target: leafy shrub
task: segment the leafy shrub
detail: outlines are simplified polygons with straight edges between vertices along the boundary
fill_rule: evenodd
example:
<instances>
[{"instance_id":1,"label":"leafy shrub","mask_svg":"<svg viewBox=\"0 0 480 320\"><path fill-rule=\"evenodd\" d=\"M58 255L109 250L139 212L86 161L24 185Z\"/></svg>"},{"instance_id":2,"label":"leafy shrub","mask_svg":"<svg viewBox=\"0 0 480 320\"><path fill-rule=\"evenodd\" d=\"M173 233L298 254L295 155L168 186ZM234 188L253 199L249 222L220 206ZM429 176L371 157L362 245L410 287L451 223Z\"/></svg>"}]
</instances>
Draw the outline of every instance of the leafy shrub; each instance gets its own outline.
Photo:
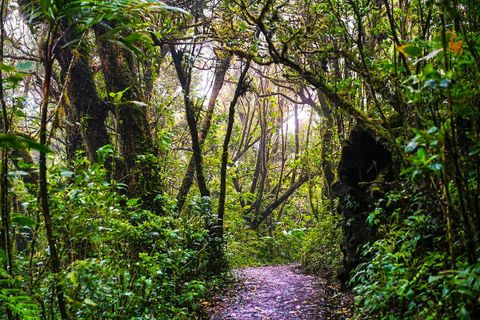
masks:
<instances>
[{"instance_id":1,"label":"leafy shrub","mask_svg":"<svg viewBox=\"0 0 480 320\"><path fill-rule=\"evenodd\" d=\"M21 319L29 320L32 319L39 319L40 309L37 303L27 294L21 288L21 278L14 278L4 269L0 266L0 314L10 314ZM0 265L5 265L7 256L4 250L0 249Z\"/></svg>"},{"instance_id":2,"label":"leafy shrub","mask_svg":"<svg viewBox=\"0 0 480 320\"><path fill-rule=\"evenodd\" d=\"M265 234L255 232L248 228L245 223L239 221L232 229L236 232L227 234L227 257L232 267L255 266L274 264L282 264L291 263L299 261L302 247L306 234L306 228L296 227L290 222L290 225L282 222L273 231L269 232L264 230Z\"/></svg>"},{"instance_id":3,"label":"leafy shrub","mask_svg":"<svg viewBox=\"0 0 480 320\"><path fill-rule=\"evenodd\" d=\"M56 308L51 298L54 285L60 280L69 308L69 313L79 319L96 319L100 314L102 319L193 319L200 307L200 300L206 296L210 282L206 279L207 249L208 238L203 217L192 218L176 217L170 212L172 200L162 194L163 211L169 215L160 216L142 208L140 200L122 195L123 184L107 180L107 172L101 164L87 165L88 161L80 158L73 169L53 166L50 172L51 190L51 207L63 271L60 275L54 276L43 271L48 263L48 245L41 233L31 228L34 239L32 252L28 249L19 255L16 264L23 282L9 278L1 279L5 272L0 273L0 283L9 282L11 293L15 284L16 294L10 294L8 299L2 296L4 291L0 289L0 298L5 306L15 299L14 307L8 307L22 319L40 319ZM32 197L25 196L25 215L34 218L36 203ZM23 293L21 284L33 293L35 301Z\"/></svg>"},{"instance_id":4,"label":"leafy shrub","mask_svg":"<svg viewBox=\"0 0 480 320\"><path fill-rule=\"evenodd\" d=\"M449 319L447 318L472 319L478 317L480 289L480 274L479 263L469 266L465 256L457 258L456 265L452 266L446 246L441 222L424 209L419 209L404 219L399 209L390 215L390 221L383 221L380 231L383 235L381 239L366 247L364 254L372 259L357 268L352 279L354 286L357 319ZM388 203L405 200L406 194L391 193ZM381 218L379 212L386 216L385 212L378 207L369 218L372 223ZM417 196L412 203L421 203L422 196ZM412 212L414 208L410 207L406 212Z\"/></svg>"},{"instance_id":5,"label":"leafy shrub","mask_svg":"<svg viewBox=\"0 0 480 320\"><path fill-rule=\"evenodd\" d=\"M339 225L339 218L337 215L329 213L324 213L315 227L310 229L309 230L302 248L301 260L302 266L307 272L316 273L323 271L331 272L337 268L340 264L342 256L340 249L340 245L342 234Z\"/></svg>"}]
</instances>

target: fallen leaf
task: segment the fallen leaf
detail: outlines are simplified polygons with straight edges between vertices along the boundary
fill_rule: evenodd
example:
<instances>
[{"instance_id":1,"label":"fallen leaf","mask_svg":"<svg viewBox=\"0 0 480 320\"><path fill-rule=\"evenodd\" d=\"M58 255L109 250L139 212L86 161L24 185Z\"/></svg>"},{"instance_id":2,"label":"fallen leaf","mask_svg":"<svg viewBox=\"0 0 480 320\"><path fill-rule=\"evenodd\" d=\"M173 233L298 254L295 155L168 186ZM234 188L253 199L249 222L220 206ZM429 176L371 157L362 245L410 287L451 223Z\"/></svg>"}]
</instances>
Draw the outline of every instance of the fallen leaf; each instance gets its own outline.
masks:
<instances>
[{"instance_id":1,"label":"fallen leaf","mask_svg":"<svg viewBox=\"0 0 480 320\"><path fill-rule=\"evenodd\" d=\"M456 41L450 40L449 42L449 46L448 50L458 55L461 55L463 52L463 42L462 40Z\"/></svg>"}]
</instances>

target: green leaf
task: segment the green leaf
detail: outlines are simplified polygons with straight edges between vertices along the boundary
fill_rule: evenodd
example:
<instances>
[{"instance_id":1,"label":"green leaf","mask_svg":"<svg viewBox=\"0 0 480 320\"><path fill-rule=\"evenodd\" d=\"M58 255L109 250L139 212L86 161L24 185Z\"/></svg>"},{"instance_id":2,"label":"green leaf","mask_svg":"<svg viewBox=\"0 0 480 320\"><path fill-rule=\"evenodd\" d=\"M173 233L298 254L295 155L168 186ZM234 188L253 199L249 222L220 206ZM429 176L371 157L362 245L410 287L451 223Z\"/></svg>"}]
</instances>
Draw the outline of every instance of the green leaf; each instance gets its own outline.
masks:
<instances>
[{"instance_id":1,"label":"green leaf","mask_svg":"<svg viewBox=\"0 0 480 320\"><path fill-rule=\"evenodd\" d=\"M78 283L75 272L71 271L73 272L69 272L67 276L70 280L74 286L78 286Z\"/></svg>"},{"instance_id":2,"label":"green leaf","mask_svg":"<svg viewBox=\"0 0 480 320\"><path fill-rule=\"evenodd\" d=\"M469 156L474 156L480 154L480 147L477 146L477 147L472 148L469 153Z\"/></svg>"},{"instance_id":3,"label":"green leaf","mask_svg":"<svg viewBox=\"0 0 480 320\"><path fill-rule=\"evenodd\" d=\"M134 206L138 204L139 199L137 198L131 198L133 199L129 199L127 202L127 206Z\"/></svg>"},{"instance_id":4,"label":"green leaf","mask_svg":"<svg viewBox=\"0 0 480 320\"><path fill-rule=\"evenodd\" d=\"M0 269L0 279L10 279L11 277L9 273L4 269L1 266ZM1 262L1 258L0 260Z\"/></svg>"},{"instance_id":5,"label":"green leaf","mask_svg":"<svg viewBox=\"0 0 480 320\"><path fill-rule=\"evenodd\" d=\"M416 140L413 140L408 143L408 144L405 148L405 152L409 153L413 151L417 148L417 144L418 145Z\"/></svg>"},{"instance_id":6,"label":"green leaf","mask_svg":"<svg viewBox=\"0 0 480 320\"><path fill-rule=\"evenodd\" d=\"M36 222L32 219L28 217L21 215L17 215L12 218L12 222L22 226L31 227L35 226Z\"/></svg>"},{"instance_id":7,"label":"green leaf","mask_svg":"<svg viewBox=\"0 0 480 320\"><path fill-rule=\"evenodd\" d=\"M124 183L118 182L116 183L115 184L115 188L121 190L126 190L128 189L128 185Z\"/></svg>"},{"instance_id":8,"label":"green leaf","mask_svg":"<svg viewBox=\"0 0 480 320\"><path fill-rule=\"evenodd\" d=\"M420 56L422 53L421 49L416 46L412 44L408 44L400 46L397 47L398 51L402 53L405 57L412 56Z\"/></svg>"},{"instance_id":9,"label":"green leaf","mask_svg":"<svg viewBox=\"0 0 480 320\"><path fill-rule=\"evenodd\" d=\"M12 171L8 172L8 175L11 176L15 177L20 176L25 176L29 175L29 173L25 171L19 170L15 170L17 171Z\"/></svg>"},{"instance_id":10,"label":"green leaf","mask_svg":"<svg viewBox=\"0 0 480 320\"><path fill-rule=\"evenodd\" d=\"M30 74L19 72L17 73L15 73L5 78L4 79L5 82L18 83L21 81L22 81Z\"/></svg>"},{"instance_id":11,"label":"green leaf","mask_svg":"<svg viewBox=\"0 0 480 320\"><path fill-rule=\"evenodd\" d=\"M15 67L11 65L3 64L5 63L0 63L0 71L7 72L11 72L15 71Z\"/></svg>"},{"instance_id":12,"label":"green leaf","mask_svg":"<svg viewBox=\"0 0 480 320\"><path fill-rule=\"evenodd\" d=\"M84 301L85 304L92 306L96 306L96 303L92 300L88 298L85 298Z\"/></svg>"},{"instance_id":13,"label":"green leaf","mask_svg":"<svg viewBox=\"0 0 480 320\"><path fill-rule=\"evenodd\" d=\"M435 72L435 70L433 64L430 63L426 65L425 66L423 69L423 75L426 76L427 76Z\"/></svg>"},{"instance_id":14,"label":"green leaf","mask_svg":"<svg viewBox=\"0 0 480 320\"><path fill-rule=\"evenodd\" d=\"M377 225L379 221L378 222L377 217L381 212L381 210L377 209L373 211L368 215L366 222L367 220L367 224L372 225L370 226Z\"/></svg>"},{"instance_id":15,"label":"green leaf","mask_svg":"<svg viewBox=\"0 0 480 320\"><path fill-rule=\"evenodd\" d=\"M443 51L443 48L441 48L433 51L423 57L416 60L413 64L415 65L420 62L423 61L425 61L433 58L439 54L439 53Z\"/></svg>"},{"instance_id":16,"label":"green leaf","mask_svg":"<svg viewBox=\"0 0 480 320\"><path fill-rule=\"evenodd\" d=\"M31 61L26 61L24 62L20 62L16 64L16 68L18 71L25 72L29 72L33 70L34 68L34 63Z\"/></svg>"},{"instance_id":17,"label":"green leaf","mask_svg":"<svg viewBox=\"0 0 480 320\"><path fill-rule=\"evenodd\" d=\"M465 320L470 319L471 319L471 317L470 313L465 306L462 306L462 307L459 313L459 319Z\"/></svg>"},{"instance_id":18,"label":"green leaf","mask_svg":"<svg viewBox=\"0 0 480 320\"><path fill-rule=\"evenodd\" d=\"M122 102L123 97L124 93L130 89L130 87L128 87L123 90L118 92L111 92L110 91L109 96L113 98L113 102L116 104L121 104Z\"/></svg>"},{"instance_id":19,"label":"green leaf","mask_svg":"<svg viewBox=\"0 0 480 320\"><path fill-rule=\"evenodd\" d=\"M443 88L447 88L451 82L451 80L449 79L442 79L440 82L440 87Z\"/></svg>"},{"instance_id":20,"label":"green leaf","mask_svg":"<svg viewBox=\"0 0 480 320\"><path fill-rule=\"evenodd\" d=\"M133 43L139 41L141 42L153 44L153 40L147 35L137 32L133 32L123 39L123 41L129 43Z\"/></svg>"},{"instance_id":21,"label":"green leaf","mask_svg":"<svg viewBox=\"0 0 480 320\"><path fill-rule=\"evenodd\" d=\"M0 134L0 148L8 148L16 150L34 149L43 153L48 153L52 152L48 147L37 142L29 138L19 136L11 134Z\"/></svg>"},{"instance_id":22,"label":"green leaf","mask_svg":"<svg viewBox=\"0 0 480 320\"><path fill-rule=\"evenodd\" d=\"M2 264L6 261L7 261L8 256L7 255L6 251L2 249L0 249L0 264Z\"/></svg>"},{"instance_id":23,"label":"green leaf","mask_svg":"<svg viewBox=\"0 0 480 320\"><path fill-rule=\"evenodd\" d=\"M438 132L439 129L435 126L434 126L430 128L429 128L427 132L429 134L433 134L437 132Z\"/></svg>"},{"instance_id":24,"label":"green leaf","mask_svg":"<svg viewBox=\"0 0 480 320\"><path fill-rule=\"evenodd\" d=\"M442 170L443 166L441 163L432 163L434 164L430 164L428 167L433 171L438 171Z\"/></svg>"},{"instance_id":25,"label":"green leaf","mask_svg":"<svg viewBox=\"0 0 480 320\"><path fill-rule=\"evenodd\" d=\"M63 170L61 173L62 178L63 177L70 178L74 175L74 172L67 170Z\"/></svg>"},{"instance_id":26,"label":"green leaf","mask_svg":"<svg viewBox=\"0 0 480 320\"><path fill-rule=\"evenodd\" d=\"M433 89L437 87L437 81L433 79L429 79L426 81L425 82L423 86L424 88Z\"/></svg>"},{"instance_id":27,"label":"green leaf","mask_svg":"<svg viewBox=\"0 0 480 320\"><path fill-rule=\"evenodd\" d=\"M417 158L423 162L426 162L427 158L427 156L426 152L424 148L420 148L417 152Z\"/></svg>"}]
</instances>

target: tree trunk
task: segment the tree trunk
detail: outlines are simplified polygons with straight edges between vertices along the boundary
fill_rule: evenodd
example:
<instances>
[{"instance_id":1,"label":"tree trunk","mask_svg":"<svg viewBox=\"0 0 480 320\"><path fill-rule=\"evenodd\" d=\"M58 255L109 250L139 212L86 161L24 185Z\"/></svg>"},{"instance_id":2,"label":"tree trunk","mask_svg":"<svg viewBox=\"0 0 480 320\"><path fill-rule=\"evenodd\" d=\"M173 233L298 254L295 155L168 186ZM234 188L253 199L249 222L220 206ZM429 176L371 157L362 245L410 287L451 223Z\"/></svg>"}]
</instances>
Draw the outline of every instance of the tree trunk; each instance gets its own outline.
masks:
<instances>
[{"instance_id":1,"label":"tree trunk","mask_svg":"<svg viewBox=\"0 0 480 320\"><path fill-rule=\"evenodd\" d=\"M52 218L50 213L47 176L47 161L45 152L40 152L39 159L39 186L40 206L43 214L49 248L51 268L55 276L55 287L57 299L62 320L69 320L68 316L63 292L63 288L58 278L60 271L60 260L57 252L56 243L53 232ZM40 109L41 116L40 125L40 144L47 146L47 117L51 83L53 62L52 57L52 36L53 32L50 29L45 52L46 57L44 62L45 72L45 77L42 89L43 96Z\"/></svg>"},{"instance_id":2,"label":"tree trunk","mask_svg":"<svg viewBox=\"0 0 480 320\"><path fill-rule=\"evenodd\" d=\"M4 147L1 151L0 192L1 221L0 230L0 249L3 249L7 256L6 269L11 276L13 276L13 260L11 251L12 247L10 229L10 205L8 195L9 195L8 166L8 149ZM6 103L5 99L3 81L4 79L2 70L0 70L0 101L2 116L0 119L0 129L3 134L8 134L10 130ZM2 0L0 10L0 63L4 64L4 42L5 36L4 19L6 2ZM7 315L8 319L12 319L11 311L7 307Z\"/></svg>"},{"instance_id":3,"label":"tree trunk","mask_svg":"<svg viewBox=\"0 0 480 320\"><path fill-rule=\"evenodd\" d=\"M224 58L219 58L218 65L214 77L214 81L206 112L202 122L202 128L199 137L199 144L202 146L208 134L210 127L216 102L224 82L227 71L230 65L231 56L230 55ZM193 182L195 170L195 158L191 156L187 169L177 196L177 212L181 212L187 196Z\"/></svg>"},{"instance_id":4,"label":"tree trunk","mask_svg":"<svg viewBox=\"0 0 480 320\"><path fill-rule=\"evenodd\" d=\"M250 227L254 230L257 230L261 223L271 215L273 211L285 201L299 188L312 177L303 174L297 182L290 186L290 188L285 191L280 197L271 203L266 207L262 210L261 215L250 223Z\"/></svg>"},{"instance_id":5,"label":"tree trunk","mask_svg":"<svg viewBox=\"0 0 480 320\"><path fill-rule=\"evenodd\" d=\"M245 81L247 73L250 67L250 61L248 61L243 69L238 81L236 90L232 100L230 103L229 111L227 128L222 151L221 173L220 178L220 191L218 209L218 215L217 228L218 236L223 243L224 221L225 206L226 194L226 182L227 168L229 152L229 147L231 136L233 129L234 120L235 114L235 109L239 98L245 91Z\"/></svg>"},{"instance_id":6,"label":"tree trunk","mask_svg":"<svg viewBox=\"0 0 480 320\"><path fill-rule=\"evenodd\" d=\"M192 147L193 155L198 186L202 197L210 197L210 192L207 186L203 171L203 159L198 132L197 123L193 102L190 97L191 73L191 67L189 64L186 71L183 62L183 54L177 51L173 45L171 47L171 52L173 60L179 81L183 90L186 117L192 141Z\"/></svg>"},{"instance_id":7,"label":"tree trunk","mask_svg":"<svg viewBox=\"0 0 480 320\"><path fill-rule=\"evenodd\" d=\"M78 147L80 138L84 145L87 157L91 161L97 161L97 156L96 151L100 148L111 143L107 130L105 122L108 114L107 103L100 98L97 91L94 80L94 75L89 57L87 52L80 47L74 55L71 48L67 47L60 54L58 59L65 79L65 88L68 99L66 110L68 124L67 129L67 141L73 141L66 144L72 146L67 152L72 156ZM63 42L67 43L72 40L67 35Z\"/></svg>"},{"instance_id":8,"label":"tree trunk","mask_svg":"<svg viewBox=\"0 0 480 320\"><path fill-rule=\"evenodd\" d=\"M317 93L319 104L314 101L311 96L306 96L304 92L299 92L300 97L304 103L312 107L320 116L324 117L326 121L326 125L324 129L322 145L322 155L321 153L323 175L324 177L324 183L322 191L324 198L329 200L328 207L332 208L333 200L333 194L332 187L335 178L331 156L334 152L333 147L334 145L332 129L336 128L332 110L330 109L326 100L323 94L319 89Z\"/></svg>"},{"instance_id":9,"label":"tree trunk","mask_svg":"<svg viewBox=\"0 0 480 320\"><path fill-rule=\"evenodd\" d=\"M117 126L119 150L124 162L124 167L116 172L119 179L125 181L128 186L128 194L133 197L141 194L145 207L155 210L154 199L159 192L158 174L155 169L156 149L151 134L147 117L147 108L141 104L142 98L139 87L134 78L133 63L134 59L132 55L118 45L102 39L102 35L105 31L103 27L96 29L99 57L100 56L106 89L110 93L116 93L123 92L121 102L114 107ZM139 161L139 155L145 155L145 162ZM147 156L154 155L153 159Z\"/></svg>"},{"instance_id":10,"label":"tree trunk","mask_svg":"<svg viewBox=\"0 0 480 320\"><path fill-rule=\"evenodd\" d=\"M75 27L64 22L60 22L63 30L58 31L58 36L61 37L56 45L59 50L56 54L61 69L62 79L64 82L64 89L67 97L67 101L63 101L67 120L66 129L66 145L67 159L73 160L76 151L81 149L84 145L87 157L91 161L97 161L97 156L96 151L101 147L110 143L110 139L106 127L105 122L108 111L106 102L100 99L95 85L94 76L88 51L83 48L81 42L77 49L72 51L72 46L64 46L73 41L77 36L74 32ZM32 5L32 1L23 0L18 1L21 13L28 25L32 27L39 23L38 19L33 19L34 14Z\"/></svg>"},{"instance_id":11,"label":"tree trunk","mask_svg":"<svg viewBox=\"0 0 480 320\"><path fill-rule=\"evenodd\" d=\"M189 63L184 67L183 53L177 51L173 45L170 47L173 60L179 81L183 90L186 117L192 141L192 148L198 187L202 198L208 199L208 206L207 210L211 211L210 192L207 185L203 170L203 158L197 126L193 101L191 99L191 79L192 65ZM207 263L207 273L210 275L216 275L223 271L226 264L222 240L218 235L217 222L205 211L206 228L209 236L209 241L207 249L208 262Z\"/></svg>"}]
</instances>

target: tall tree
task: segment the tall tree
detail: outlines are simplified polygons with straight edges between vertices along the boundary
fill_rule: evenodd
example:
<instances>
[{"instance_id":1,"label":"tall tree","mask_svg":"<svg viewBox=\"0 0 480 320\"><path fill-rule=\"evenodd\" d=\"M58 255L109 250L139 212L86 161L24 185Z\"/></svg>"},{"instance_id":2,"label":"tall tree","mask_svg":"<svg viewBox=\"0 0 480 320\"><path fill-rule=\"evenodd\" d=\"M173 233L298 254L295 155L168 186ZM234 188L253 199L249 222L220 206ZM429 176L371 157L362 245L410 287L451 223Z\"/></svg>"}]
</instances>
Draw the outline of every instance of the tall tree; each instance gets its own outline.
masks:
<instances>
[{"instance_id":1,"label":"tall tree","mask_svg":"<svg viewBox=\"0 0 480 320\"><path fill-rule=\"evenodd\" d=\"M128 186L128 194L135 196L140 195L148 207L154 208L154 197L161 191L157 189L160 184L156 182L155 164L151 157L155 158L157 154L157 148L153 140L147 114L147 106L143 101L140 85L135 77L135 58L132 53L126 50L119 45L105 38L105 33L113 27L107 25L103 25L96 28L98 51L107 92L121 95L114 108L120 153L124 162L124 168L119 168L118 177L121 181L125 181Z\"/></svg>"},{"instance_id":2,"label":"tall tree","mask_svg":"<svg viewBox=\"0 0 480 320\"><path fill-rule=\"evenodd\" d=\"M94 74L92 67L91 55L83 39L77 39L74 25L67 25L64 20L61 31L62 37L60 42L66 44L74 42L80 42L74 50L70 44L58 54L58 59L62 70L66 94L68 98L66 105L68 120L73 127L69 128L70 133L74 135L80 133L89 160L94 161L98 160L96 152L99 148L111 143L107 130L105 122L108 114L108 103L100 98L94 80ZM76 148L73 145L73 150L69 152L72 156ZM75 127L77 123L81 123L78 128Z\"/></svg>"},{"instance_id":3,"label":"tall tree","mask_svg":"<svg viewBox=\"0 0 480 320\"><path fill-rule=\"evenodd\" d=\"M220 177L220 190L218 208L216 232L223 243L224 237L224 224L225 208L226 194L227 172L227 167L229 159L229 148L235 117L235 111L237 104L239 98L245 93L248 88L248 84L246 80L247 74L250 67L250 61L247 61L241 72L234 95L230 103L228 115L228 121L224 140L222 150Z\"/></svg>"},{"instance_id":4,"label":"tall tree","mask_svg":"<svg viewBox=\"0 0 480 320\"><path fill-rule=\"evenodd\" d=\"M211 124L217 100L224 83L225 77L228 69L230 65L231 55L228 53L226 57L217 56L217 63L214 75L214 80L212 89L205 114L202 121L202 127L198 139L201 146L207 137ZM177 210L181 212L194 178L195 162L195 158L192 154L180 188L177 195Z\"/></svg>"}]
</instances>

